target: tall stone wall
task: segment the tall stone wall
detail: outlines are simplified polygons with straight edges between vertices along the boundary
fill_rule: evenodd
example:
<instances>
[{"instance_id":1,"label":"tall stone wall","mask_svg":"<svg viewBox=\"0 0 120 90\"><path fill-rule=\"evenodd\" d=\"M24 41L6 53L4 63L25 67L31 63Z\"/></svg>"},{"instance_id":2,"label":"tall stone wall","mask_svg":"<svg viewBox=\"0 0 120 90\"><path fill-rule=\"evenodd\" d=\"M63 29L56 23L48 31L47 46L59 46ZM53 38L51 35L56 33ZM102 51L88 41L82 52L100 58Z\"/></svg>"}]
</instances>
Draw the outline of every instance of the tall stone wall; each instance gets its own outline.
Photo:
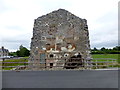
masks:
<instances>
[{"instance_id":1,"label":"tall stone wall","mask_svg":"<svg viewBox=\"0 0 120 90\"><path fill-rule=\"evenodd\" d=\"M33 36L31 40L31 53L29 62L31 62L31 65L34 66L38 66L37 69L39 69L40 63L44 63L46 64L42 66L50 66L50 62L52 66L56 66L58 61L59 62L61 61L57 59L64 58L65 56L66 60L62 59L60 60L63 61L63 64L60 64L64 66L65 61L71 57L79 54L83 57L82 58L84 61L90 58L90 50L89 35L87 21L86 19L82 19L63 9L58 9L60 10L54 11L46 15L44 15L35 19L34 24L33 32ZM48 59L50 58L53 58L53 60Z\"/></svg>"}]
</instances>

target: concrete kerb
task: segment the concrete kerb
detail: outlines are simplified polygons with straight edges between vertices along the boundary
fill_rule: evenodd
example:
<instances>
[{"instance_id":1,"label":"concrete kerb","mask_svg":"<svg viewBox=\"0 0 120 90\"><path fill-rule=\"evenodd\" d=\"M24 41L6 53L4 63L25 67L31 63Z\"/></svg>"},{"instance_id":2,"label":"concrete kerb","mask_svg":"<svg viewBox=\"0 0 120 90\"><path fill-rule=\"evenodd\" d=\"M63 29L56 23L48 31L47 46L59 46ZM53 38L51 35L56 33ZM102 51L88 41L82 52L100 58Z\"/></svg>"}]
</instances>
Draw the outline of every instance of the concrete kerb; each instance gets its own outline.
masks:
<instances>
[{"instance_id":1,"label":"concrete kerb","mask_svg":"<svg viewBox=\"0 0 120 90\"><path fill-rule=\"evenodd\" d=\"M80 69L82 70L77 69L73 69L61 70L1 70L4 71L13 71L17 72L26 71L106 71L119 70L119 68L109 68L105 69Z\"/></svg>"}]
</instances>

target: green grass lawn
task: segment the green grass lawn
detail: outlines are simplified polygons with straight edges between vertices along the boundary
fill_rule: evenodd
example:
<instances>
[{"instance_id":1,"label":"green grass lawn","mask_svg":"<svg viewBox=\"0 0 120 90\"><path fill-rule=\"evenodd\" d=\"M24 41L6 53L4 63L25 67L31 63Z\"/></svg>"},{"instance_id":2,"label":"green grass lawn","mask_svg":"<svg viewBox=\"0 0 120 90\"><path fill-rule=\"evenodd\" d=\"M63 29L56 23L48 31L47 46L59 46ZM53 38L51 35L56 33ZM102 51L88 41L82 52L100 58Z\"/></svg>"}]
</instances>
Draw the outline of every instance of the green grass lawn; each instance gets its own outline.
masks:
<instances>
[{"instance_id":1,"label":"green grass lawn","mask_svg":"<svg viewBox=\"0 0 120 90\"><path fill-rule=\"evenodd\" d=\"M109 58L118 59L118 54L92 54L92 57L95 58Z\"/></svg>"},{"instance_id":2,"label":"green grass lawn","mask_svg":"<svg viewBox=\"0 0 120 90\"><path fill-rule=\"evenodd\" d=\"M26 58L16 59L11 59L3 61L2 64L4 66L13 66L24 65L28 65L28 64L23 62L26 62L28 62L28 57L24 57ZM14 67L4 67L3 70L9 70L13 68L16 68ZM3 63L5 62L16 62L14 63ZM20 61L21 62L22 62L24 63L19 63Z\"/></svg>"},{"instance_id":3,"label":"green grass lawn","mask_svg":"<svg viewBox=\"0 0 120 90\"><path fill-rule=\"evenodd\" d=\"M95 58L108 58L117 59L117 60L120 64L120 60L119 56L120 58L119 54L92 54L93 61L94 59Z\"/></svg>"},{"instance_id":4,"label":"green grass lawn","mask_svg":"<svg viewBox=\"0 0 120 90\"><path fill-rule=\"evenodd\" d=\"M92 56L94 62L95 60L95 58L107 58L116 59L118 61L115 63L114 64L112 62L109 64L113 64L113 65L109 65L109 67L120 67L120 58L119 54L93 54ZM97 61L111 61L113 60L109 60L102 59L100 60ZM105 63L97 63L100 65L105 65ZM105 68L106 68L106 67L105 66Z\"/></svg>"}]
</instances>

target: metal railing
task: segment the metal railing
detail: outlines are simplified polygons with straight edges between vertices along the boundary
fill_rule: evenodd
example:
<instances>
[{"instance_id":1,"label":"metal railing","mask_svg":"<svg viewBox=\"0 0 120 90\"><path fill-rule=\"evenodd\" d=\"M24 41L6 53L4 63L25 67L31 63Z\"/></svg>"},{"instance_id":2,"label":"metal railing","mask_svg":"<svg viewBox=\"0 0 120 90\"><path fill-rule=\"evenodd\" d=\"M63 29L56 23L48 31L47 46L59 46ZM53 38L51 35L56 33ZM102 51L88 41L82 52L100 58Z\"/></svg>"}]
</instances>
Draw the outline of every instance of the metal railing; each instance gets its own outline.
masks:
<instances>
[{"instance_id":1,"label":"metal railing","mask_svg":"<svg viewBox=\"0 0 120 90\"><path fill-rule=\"evenodd\" d=\"M81 70L85 69L83 70L88 69L94 69L103 68L107 68L111 67L111 68L115 66L117 62L117 59L107 58L94 58L93 60L87 61L84 60L82 63L78 61L66 62L63 60L63 62L52 62L54 64L51 66L50 65L51 62L47 62L48 63L44 62L33 62L35 61L31 62L1 62L2 65L0 67L3 69L1 70L6 70L6 68L12 68L8 70L36 70L33 68L37 68L37 70L51 70L49 69L55 70L53 69L57 70L59 67L62 71L62 69L76 69ZM18 65L11 65L13 64L20 64ZM4 65L7 64L9 65ZM20 65L21 64L23 65ZM54 65L55 64L57 65Z\"/></svg>"}]
</instances>

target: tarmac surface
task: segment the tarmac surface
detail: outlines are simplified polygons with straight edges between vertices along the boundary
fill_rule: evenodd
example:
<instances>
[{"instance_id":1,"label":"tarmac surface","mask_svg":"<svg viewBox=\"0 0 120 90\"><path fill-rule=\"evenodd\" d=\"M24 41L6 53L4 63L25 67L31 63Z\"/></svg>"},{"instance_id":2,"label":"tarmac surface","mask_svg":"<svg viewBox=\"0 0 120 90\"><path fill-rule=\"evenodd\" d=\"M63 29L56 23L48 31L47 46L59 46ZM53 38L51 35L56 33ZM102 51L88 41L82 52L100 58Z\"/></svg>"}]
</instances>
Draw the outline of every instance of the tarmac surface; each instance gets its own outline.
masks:
<instances>
[{"instance_id":1,"label":"tarmac surface","mask_svg":"<svg viewBox=\"0 0 120 90\"><path fill-rule=\"evenodd\" d=\"M22 71L18 72L14 71L3 71L2 74L2 88L118 88L118 71L116 70L99 70L86 70L84 71Z\"/></svg>"}]
</instances>

